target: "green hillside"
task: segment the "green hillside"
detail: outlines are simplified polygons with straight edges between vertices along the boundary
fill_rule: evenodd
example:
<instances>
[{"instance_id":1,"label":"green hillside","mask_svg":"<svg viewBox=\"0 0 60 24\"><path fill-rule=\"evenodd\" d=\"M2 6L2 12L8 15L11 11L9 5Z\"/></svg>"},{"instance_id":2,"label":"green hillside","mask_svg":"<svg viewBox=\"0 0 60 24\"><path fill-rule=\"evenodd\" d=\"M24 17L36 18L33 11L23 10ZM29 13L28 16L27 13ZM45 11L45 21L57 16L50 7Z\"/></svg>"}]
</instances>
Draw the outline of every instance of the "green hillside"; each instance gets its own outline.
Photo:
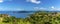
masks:
<instances>
[{"instance_id":1,"label":"green hillside","mask_svg":"<svg viewBox=\"0 0 60 24\"><path fill-rule=\"evenodd\" d=\"M5 14L0 14L0 24L60 24L60 12L51 12L43 11L39 11L34 13L29 15L28 17L24 18L16 18L16 17Z\"/></svg>"}]
</instances>

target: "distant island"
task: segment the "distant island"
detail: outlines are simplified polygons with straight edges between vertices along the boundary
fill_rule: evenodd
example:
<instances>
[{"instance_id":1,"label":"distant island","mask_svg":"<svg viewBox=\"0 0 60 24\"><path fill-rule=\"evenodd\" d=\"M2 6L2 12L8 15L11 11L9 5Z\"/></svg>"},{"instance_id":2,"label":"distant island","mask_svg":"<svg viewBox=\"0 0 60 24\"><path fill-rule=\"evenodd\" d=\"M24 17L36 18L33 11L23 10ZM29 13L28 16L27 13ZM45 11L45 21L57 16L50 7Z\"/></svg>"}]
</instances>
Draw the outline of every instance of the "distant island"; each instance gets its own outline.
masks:
<instances>
[{"instance_id":1,"label":"distant island","mask_svg":"<svg viewBox=\"0 0 60 24\"><path fill-rule=\"evenodd\" d=\"M35 11L13 11L13 13L28 13L33 12Z\"/></svg>"}]
</instances>

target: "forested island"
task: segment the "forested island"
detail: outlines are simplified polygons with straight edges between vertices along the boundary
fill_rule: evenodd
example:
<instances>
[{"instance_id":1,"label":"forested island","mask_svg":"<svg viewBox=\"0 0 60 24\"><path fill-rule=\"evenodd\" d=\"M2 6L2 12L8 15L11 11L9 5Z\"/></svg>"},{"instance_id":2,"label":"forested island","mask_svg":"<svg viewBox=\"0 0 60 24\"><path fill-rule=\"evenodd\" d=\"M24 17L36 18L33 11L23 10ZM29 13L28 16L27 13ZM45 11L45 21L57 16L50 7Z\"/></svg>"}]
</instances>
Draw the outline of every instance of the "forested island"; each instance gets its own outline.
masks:
<instances>
[{"instance_id":1,"label":"forested island","mask_svg":"<svg viewBox=\"0 0 60 24\"><path fill-rule=\"evenodd\" d=\"M13 16L6 14L0 14L0 24L60 24L60 12L55 12L43 11L38 11L32 14L29 14L29 16L25 18L17 18Z\"/></svg>"}]
</instances>

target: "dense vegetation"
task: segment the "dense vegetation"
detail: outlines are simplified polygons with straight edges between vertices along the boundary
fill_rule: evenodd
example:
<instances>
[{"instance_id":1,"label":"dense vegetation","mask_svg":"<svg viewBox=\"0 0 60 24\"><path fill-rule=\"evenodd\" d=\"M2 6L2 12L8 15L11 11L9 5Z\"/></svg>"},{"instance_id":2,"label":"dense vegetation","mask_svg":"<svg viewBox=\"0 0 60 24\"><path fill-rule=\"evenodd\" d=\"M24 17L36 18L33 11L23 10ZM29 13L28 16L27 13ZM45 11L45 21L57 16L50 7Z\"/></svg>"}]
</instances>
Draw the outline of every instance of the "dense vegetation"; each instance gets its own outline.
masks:
<instances>
[{"instance_id":1,"label":"dense vegetation","mask_svg":"<svg viewBox=\"0 0 60 24\"><path fill-rule=\"evenodd\" d=\"M60 24L60 13L58 12L53 12L43 11L40 11L36 12L34 14L30 14L27 18L17 18L13 16L10 16L6 14L0 14L0 24Z\"/></svg>"}]
</instances>

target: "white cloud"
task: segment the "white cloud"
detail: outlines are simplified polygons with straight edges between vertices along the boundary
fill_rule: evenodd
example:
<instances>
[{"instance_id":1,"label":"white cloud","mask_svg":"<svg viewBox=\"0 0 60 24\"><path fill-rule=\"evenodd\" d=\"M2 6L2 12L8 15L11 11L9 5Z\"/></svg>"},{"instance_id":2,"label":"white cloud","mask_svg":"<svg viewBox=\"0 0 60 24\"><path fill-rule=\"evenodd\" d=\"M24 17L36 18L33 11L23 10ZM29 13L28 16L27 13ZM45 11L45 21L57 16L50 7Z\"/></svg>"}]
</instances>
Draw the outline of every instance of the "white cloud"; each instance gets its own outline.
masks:
<instances>
[{"instance_id":1,"label":"white cloud","mask_svg":"<svg viewBox=\"0 0 60 24\"><path fill-rule=\"evenodd\" d=\"M55 9L50 9L53 11L60 11L60 8L53 8Z\"/></svg>"},{"instance_id":2,"label":"white cloud","mask_svg":"<svg viewBox=\"0 0 60 24\"><path fill-rule=\"evenodd\" d=\"M34 10L38 10L40 8L38 7L34 7Z\"/></svg>"},{"instance_id":3,"label":"white cloud","mask_svg":"<svg viewBox=\"0 0 60 24\"><path fill-rule=\"evenodd\" d=\"M52 8L54 9L50 9L53 11L60 11L60 8Z\"/></svg>"},{"instance_id":4,"label":"white cloud","mask_svg":"<svg viewBox=\"0 0 60 24\"><path fill-rule=\"evenodd\" d=\"M0 3L3 3L5 1L13 1L11 0L0 0Z\"/></svg>"},{"instance_id":5,"label":"white cloud","mask_svg":"<svg viewBox=\"0 0 60 24\"><path fill-rule=\"evenodd\" d=\"M40 4L41 2L42 1L32 0L28 0L26 1L31 2L36 4Z\"/></svg>"},{"instance_id":6,"label":"white cloud","mask_svg":"<svg viewBox=\"0 0 60 24\"><path fill-rule=\"evenodd\" d=\"M38 11L39 10L46 10L46 8L40 7L34 7L34 10Z\"/></svg>"},{"instance_id":7,"label":"white cloud","mask_svg":"<svg viewBox=\"0 0 60 24\"><path fill-rule=\"evenodd\" d=\"M2 1L4 0L0 0L0 3L4 2Z\"/></svg>"},{"instance_id":8,"label":"white cloud","mask_svg":"<svg viewBox=\"0 0 60 24\"><path fill-rule=\"evenodd\" d=\"M60 8L57 8L53 6L51 6L50 9L52 11L60 11Z\"/></svg>"},{"instance_id":9,"label":"white cloud","mask_svg":"<svg viewBox=\"0 0 60 24\"><path fill-rule=\"evenodd\" d=\"M53 11L60 11L60 8L56 8L55 6L52 6L48 8L40 7L34 7L35 12L36 11L41 10Z\"/></svg>"},{"instance_id":10,"label":"white cloud","mask_svg":"<svg viewBox=\"0 0 60 24\"><path fill-rule=\"evenodd\" d=\"M50 8L54 9L56 7L53 6Z\"/></svg>"},{"instance_id":11,"label":"white cloud","mask_svg":"<svg viewBox=\"0 0 60 24\"><path fill-rule=\"evenodd\" d=\"M0 8L0 11L21 11L25 9L17 8Z\"/></svg>"}]
</instances>

